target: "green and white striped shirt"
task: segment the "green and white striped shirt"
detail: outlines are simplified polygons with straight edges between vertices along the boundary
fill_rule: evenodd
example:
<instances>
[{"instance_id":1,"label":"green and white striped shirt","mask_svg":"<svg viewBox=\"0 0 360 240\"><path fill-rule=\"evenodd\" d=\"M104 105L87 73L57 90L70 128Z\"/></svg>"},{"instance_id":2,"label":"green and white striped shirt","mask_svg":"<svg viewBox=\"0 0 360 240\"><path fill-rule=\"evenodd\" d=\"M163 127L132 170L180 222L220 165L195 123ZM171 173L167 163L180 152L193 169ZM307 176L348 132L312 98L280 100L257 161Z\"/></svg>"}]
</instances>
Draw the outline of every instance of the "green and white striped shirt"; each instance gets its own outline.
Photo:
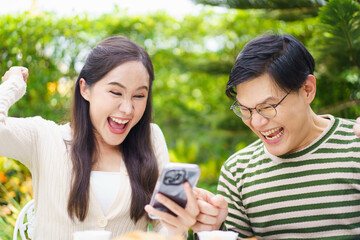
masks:
<instances>
[{"instance_id":1,"label":"green and white striped shirt","mask_svg":"<svg viewBox=\"0 0 360 240\"><path fill-rule=\"evenodd\" d=\"M332 121L323 133L307 147L297 152L278 157L270 154L259 140L231 156L223 165L219 181L218 192L225 197L229 204L229 213L225 223L227 229L239 232L239 237L245 237L256 236L260 239L360 239L360 139L353 134L353 121L326 115Z\"/></svg>"}]
</instances>

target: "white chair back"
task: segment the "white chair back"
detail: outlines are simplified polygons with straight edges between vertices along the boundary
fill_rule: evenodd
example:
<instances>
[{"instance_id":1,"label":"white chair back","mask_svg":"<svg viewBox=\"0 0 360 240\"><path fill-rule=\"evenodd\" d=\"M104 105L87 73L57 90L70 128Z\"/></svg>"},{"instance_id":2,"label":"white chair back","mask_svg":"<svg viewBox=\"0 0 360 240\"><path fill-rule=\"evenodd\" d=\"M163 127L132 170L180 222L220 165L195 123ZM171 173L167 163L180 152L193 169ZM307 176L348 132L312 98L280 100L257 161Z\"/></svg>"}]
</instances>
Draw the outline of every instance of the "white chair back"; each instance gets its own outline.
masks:
<instances>
[{"instance_id":1,"label":"white chair back","mask_svg":"<svg viewBox=\"0 0 360 240\"><path fill-rule=\"evenodd\" d=\"M18 231L20 234L20 236L22 240L33 239L33 235L35 224L35 213L34 208L35 202L33 198L32 200L27 203L22 209L19 214L16 221L13 236L13 240L17 240L18 238ZM27 221L28 222L24 222L24 220L26 215ZM28 238L26 238L25 233L26 231Z\"/></svg>"}]
</instances>

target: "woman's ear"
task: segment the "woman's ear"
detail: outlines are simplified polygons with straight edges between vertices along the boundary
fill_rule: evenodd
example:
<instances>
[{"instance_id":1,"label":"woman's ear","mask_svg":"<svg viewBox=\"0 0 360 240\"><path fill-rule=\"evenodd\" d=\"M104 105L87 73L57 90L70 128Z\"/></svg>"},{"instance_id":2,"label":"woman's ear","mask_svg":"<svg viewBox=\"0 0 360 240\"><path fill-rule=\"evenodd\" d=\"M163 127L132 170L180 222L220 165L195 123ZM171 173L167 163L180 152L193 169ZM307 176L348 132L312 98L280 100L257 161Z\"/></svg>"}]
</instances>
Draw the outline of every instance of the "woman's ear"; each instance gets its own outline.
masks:
<instances>
[{"instance_id":1,"label":"woman's ear","mask_svg":"<svg viewBox=\"0 0 360 240\"><path fill-rule=\"evenodd\" d=\"M316 93L316 79L313 75L309 74L303 85L302 89L303 91L304 97L307 103L309 104L314 100Z\"/></svg>"},{"instance_id":2,"label":"woman's ear","mask_svg":"<svg viewBox=\"0 0 360 240\"><path fill-rule=\"evenodd\" d=\"M87 101L89 101L89 89L84 78L81 78L79 81L80 94L81 94L83 98Z\"/></svg>"}]
</instances>

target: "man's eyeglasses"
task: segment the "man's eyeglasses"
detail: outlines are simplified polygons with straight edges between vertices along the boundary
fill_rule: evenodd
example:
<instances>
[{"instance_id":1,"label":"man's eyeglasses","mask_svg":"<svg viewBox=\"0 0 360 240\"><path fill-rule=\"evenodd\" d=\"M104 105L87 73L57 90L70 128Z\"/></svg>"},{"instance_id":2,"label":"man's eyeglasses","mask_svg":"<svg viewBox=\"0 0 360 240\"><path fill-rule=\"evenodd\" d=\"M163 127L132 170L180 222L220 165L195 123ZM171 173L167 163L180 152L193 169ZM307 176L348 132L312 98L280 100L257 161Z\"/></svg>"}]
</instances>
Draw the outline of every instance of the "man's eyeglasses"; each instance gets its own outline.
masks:
<instances>
[{"instance_id":1,"label":"man's eyeglasses","mask_svg":"<svg viewBox=\"0 0 360 240\"><path fill-rule=\"evenodd\" d=\"M271 118L275 117L277 113L276 108L289 94L291 92L288 92L278 103L274 105L266 103L257 104L255 108L249 108L239 104L236 99L235 101L230 108L237 116L244 119L248 119L252 117L253 110L255 110L262 116L267 118Z\"/></svg>"}]
</instances>

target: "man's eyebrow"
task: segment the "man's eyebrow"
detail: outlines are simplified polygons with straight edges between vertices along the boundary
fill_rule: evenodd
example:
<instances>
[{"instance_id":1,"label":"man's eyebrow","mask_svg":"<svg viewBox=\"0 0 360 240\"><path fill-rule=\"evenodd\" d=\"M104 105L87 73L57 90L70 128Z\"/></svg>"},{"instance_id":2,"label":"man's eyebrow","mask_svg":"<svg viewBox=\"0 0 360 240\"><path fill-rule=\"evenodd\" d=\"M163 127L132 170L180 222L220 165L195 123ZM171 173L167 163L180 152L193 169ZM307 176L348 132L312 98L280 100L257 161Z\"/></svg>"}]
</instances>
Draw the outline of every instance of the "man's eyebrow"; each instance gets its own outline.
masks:
<instances>
[{"instance_id":1,"label":"man's eyebrow","mask_svg":"<svg viewBox=\"0 0 360 240\"><path fill-rule=\"evenodd\" d=\"M127 89L124 85L118 82L109 82L108 85L112 85L117 86L124 89ZM144 85L145 86L142 86L136 89L138 90L145 89L147 92L149 89L148 87Z\"/></svg>"},{"instance_id":2,"label":"man's eyebrow","mask_svg":"<svg viewBox=\"0 0 360 240\"><path fill-rule=\"evenodd\" d=\"M269 101L274 101L277 99L275 97L271 96L269 96L269 97L263 100L262 102L258 103L259 104L267 103ZM243 106L244 107L248 107L242 104L238 101L239 105Z\"/></svg>"}]
</instances>

